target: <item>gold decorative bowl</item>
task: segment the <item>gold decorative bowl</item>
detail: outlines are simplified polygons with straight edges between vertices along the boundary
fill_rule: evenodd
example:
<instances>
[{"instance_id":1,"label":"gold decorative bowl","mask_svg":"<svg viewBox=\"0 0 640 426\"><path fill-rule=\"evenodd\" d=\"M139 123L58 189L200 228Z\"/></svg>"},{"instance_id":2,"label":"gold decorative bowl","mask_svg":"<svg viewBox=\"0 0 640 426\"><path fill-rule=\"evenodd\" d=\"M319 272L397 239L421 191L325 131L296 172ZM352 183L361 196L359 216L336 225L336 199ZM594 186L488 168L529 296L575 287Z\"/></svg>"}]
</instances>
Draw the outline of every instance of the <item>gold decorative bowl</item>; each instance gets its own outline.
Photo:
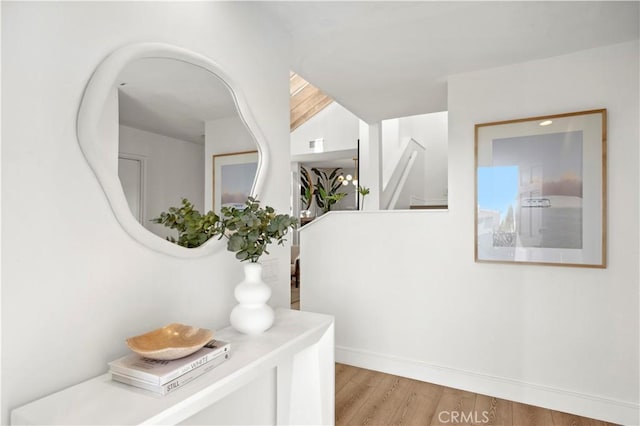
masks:
<instances>
[{"instance_id":1,"label":"gold decorative bowl","mask_svg":"<svg viewBox=\"0 0 640 426\"><path fill-rule=\"evenodd\" d=\"M199 350L213 338L213 332L209 330L185 325L177 323L173 323L163 327L144 334L126 339L127 344L131 350L147 358L159 360L173 360L187 356Z\"/></svg>"}]
</instances>

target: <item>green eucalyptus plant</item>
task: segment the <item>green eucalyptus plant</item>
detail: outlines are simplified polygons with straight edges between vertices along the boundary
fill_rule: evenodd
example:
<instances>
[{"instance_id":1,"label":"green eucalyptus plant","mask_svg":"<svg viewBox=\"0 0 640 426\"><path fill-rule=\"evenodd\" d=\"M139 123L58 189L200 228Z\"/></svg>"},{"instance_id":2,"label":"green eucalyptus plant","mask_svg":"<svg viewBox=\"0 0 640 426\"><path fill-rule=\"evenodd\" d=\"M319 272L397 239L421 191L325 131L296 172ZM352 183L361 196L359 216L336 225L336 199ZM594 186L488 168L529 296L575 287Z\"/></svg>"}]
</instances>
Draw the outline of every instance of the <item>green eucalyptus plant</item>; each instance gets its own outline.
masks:
<instances>
[{"instance_id":1,"label":"green eucalyptus plant","mask_svg":"<svg viewBox=\"0 0 640 426\"><path fill-rule=\"evenodd\" d=\"M249 197L242 210L235 207L222 207L221 216L216 225L216 233L220 235L219 239L227 238L227 249L236 253L235 257L241 261L257 262L262 254L269 254L266 247L273 242L284 246L285 236L290 228L295 229L298 223L297 219L286 214L276 214L274 209L269 206L262 208L255 198Z\"/></svg>"},{"instance_id":2,"label":"green eucalyptus plant","mask_svg":"<svg viewBox=\"0 0 640 426\"><path fill-rule=\"evenodd\" d=\"M286 214L276 214L274 209L270 206L260 207L260 201L250 196L241 210L235 207L222 207L220 217L211 210L203 216L186 198L182 200L182 207L170 207L167 212L162 212L159 217L150 221L161 224L178 231L178 239L167 237L168 240L184 247L198 247L212 237L227 238L227 250L235 253L236 258L243 261L257 262L262 254L269 254L266 247L275 241L282 246L286 240L285 236L290 228L295 229L298 223L296 219Z\"/></svg>"},{"instance_id":3,"label":"green eucalyptus plant","mask_svg":"<svg viewBox=\"0 0 640 426\"><path fill-rule=\"evenodd\" d=\"M202 215L187 198L183 198L181 207L170 207L167 212L162 212L159 217L151 219L151 222L163 225L167 227L178 231L178 236L177 240L171 236L167 237L166 239L181 246L189 248L197 247L203 244L212 237L216 235L216 224L220 218L212 211Z\"/></svg>"}]
</instances>

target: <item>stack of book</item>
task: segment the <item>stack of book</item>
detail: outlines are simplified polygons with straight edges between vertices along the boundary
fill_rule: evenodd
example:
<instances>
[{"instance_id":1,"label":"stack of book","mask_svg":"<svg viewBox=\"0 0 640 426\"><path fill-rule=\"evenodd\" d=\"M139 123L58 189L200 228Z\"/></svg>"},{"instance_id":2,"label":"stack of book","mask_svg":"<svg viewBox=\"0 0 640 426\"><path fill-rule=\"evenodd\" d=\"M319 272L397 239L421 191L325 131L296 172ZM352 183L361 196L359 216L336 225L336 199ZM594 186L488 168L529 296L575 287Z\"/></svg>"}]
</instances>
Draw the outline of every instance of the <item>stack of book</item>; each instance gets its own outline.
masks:
<instances>
[{"instance_id":1,"label":"stack of book","mask_svg":"<svg viewBox=\"0 0 640 426\"><path fill-rule=\"evenodd\" d=\"M181 387L224 362L230 357L231 347L230 343L217 340L212 340L201 349L186 357L170 361L156 360L146 358L134 353L118 359L109 363L110 371L113 380L164 395Z\"/></svg>"}]
</instances>

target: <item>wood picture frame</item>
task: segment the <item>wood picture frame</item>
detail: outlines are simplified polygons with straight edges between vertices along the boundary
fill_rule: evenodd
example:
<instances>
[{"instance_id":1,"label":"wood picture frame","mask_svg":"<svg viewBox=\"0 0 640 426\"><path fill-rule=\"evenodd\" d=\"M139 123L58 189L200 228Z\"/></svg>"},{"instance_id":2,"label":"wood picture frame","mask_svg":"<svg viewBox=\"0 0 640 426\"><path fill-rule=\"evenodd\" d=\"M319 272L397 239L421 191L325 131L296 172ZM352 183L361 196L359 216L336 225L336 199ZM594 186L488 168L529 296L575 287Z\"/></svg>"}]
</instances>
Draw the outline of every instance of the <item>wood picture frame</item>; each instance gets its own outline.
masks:
<instances>
[{"instance_id":1,"label":"wood picture frame","mask_svg":"<svg viewBox=\"0 0 640 426\"><path fill-rule=\"evenodd\" d=\"M252 195L255 183L255 178L259 160L259 155L258 151L245 151L241 152L218 154L212 156L213 165L212 169L213 189L213 211L219 214L222 206L234 206L238 208L243 208L248 197Z\"/></svg>"},{"instance_id":2,"label":"wood picture frame","mask_svg":"<svg viewBox=\"0 0 640 426\"><path fill-rule=\"evenodd\" d=\"M606 268L606 155L607 109L592 110L485 123L475 125L475 242L474 253L476 262L522 263L543 265Z\"/></svg>"}]
</instances>

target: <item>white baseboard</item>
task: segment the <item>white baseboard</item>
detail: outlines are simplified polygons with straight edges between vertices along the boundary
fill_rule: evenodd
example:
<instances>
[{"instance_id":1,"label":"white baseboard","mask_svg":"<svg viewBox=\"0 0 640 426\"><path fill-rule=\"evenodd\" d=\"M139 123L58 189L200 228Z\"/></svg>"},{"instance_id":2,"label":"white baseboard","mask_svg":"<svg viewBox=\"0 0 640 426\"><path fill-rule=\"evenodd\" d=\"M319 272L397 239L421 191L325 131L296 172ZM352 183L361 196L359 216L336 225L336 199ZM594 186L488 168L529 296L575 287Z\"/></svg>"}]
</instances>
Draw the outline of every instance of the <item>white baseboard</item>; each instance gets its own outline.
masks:
<instances>
[{"instance_id":1,"label":"white baseboard","mask_svg":"<svg viewBox=\"0 0 640 426\"><path fill-rule=\"evenodd\" d=\"M342 346L336 346L335 358L337 362L405 377L449 387L532 405L615 423L629 425L640 425L640 405L541 385L534 384L512 379L434 365L419 361Z\"/></svg>"}]
</instances>

